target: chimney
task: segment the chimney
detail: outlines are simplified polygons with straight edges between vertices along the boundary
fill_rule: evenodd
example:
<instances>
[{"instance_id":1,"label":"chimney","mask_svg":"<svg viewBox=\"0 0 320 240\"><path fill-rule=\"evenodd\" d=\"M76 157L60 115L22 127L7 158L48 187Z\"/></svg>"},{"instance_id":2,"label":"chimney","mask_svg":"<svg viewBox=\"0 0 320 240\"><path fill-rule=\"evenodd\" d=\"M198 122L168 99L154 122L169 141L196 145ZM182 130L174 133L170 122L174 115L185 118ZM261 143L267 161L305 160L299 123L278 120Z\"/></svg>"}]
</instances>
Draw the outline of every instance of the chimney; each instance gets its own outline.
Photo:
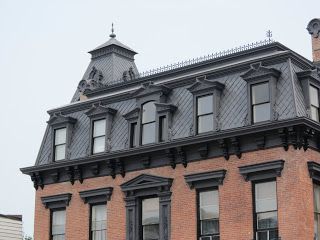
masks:
<instances>
[{"instance_id":1,"label":"chimney","mask_svg":"<svg viewBox=\"0 0 320 240\"><path fill-rule=\"evenodd\" d=\"M307 28L308 32L311 34L312 42L312 48L313 62L318 65L320 66L320 18L316 18L312 20L311 20L308 25Z\"/></svg>"}]
</instances>

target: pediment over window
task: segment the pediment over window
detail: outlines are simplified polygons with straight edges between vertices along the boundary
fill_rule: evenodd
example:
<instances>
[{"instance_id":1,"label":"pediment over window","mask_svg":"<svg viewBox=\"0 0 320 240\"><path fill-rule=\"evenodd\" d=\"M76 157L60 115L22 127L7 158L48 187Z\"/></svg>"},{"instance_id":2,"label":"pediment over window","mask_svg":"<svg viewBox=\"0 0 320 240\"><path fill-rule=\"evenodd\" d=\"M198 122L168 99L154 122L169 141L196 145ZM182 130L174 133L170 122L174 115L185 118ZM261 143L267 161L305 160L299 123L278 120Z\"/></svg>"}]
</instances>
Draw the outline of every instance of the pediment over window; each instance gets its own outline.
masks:
<instances>
[{"instance_id":1,"label":"pediment over window","mask_svg":"<svg viewBox=\"0 0 320 240\"><path fill-rule=\"evenodd\" d=\"M167 86L162 84L160 85L156 85L152 82L148 82L143 84L142 85L138 90L137 90L133 93L133 97L140 98L151 95L155 94L159 94L160 96L164 96L168 95L171 91L171 88L167 87Z\"/></svg>"},{"instance_id":2,"label":"pediment over window","mask_svg":"<svg viewBox=\"0 0 320 240\"><path fill-rule=\"evenodd\" d=\"M278 69L262 66L261 62L257 63L255 63L250 65L250 69L245 73L242 75L241 76L245 81L249 81L263 79L263 78L272 77L270 76L277 78L281 75L281 71L277 70Z\"/></svg>"},{"instance_id":3,"label":"pediment over window","mask_svg":"<svg viewBox=\"0 0 320 240\"><path fill-rule=\"evenodd\" d=\"M192 174L186 175L184 177L187 184L189 185L190 189L196 188L196 189L212 187L216 187L223 184L223 180L224 180L226 174L226 170L219 170L217 171L205 172Z\"/></svg>"},{"instance_id":4,"label":"pediment over window","mask_svg":"<svg viewBox=\"0 0 320 240\"><path fill-rule=\"evenodd\" d=\"M88 117L93 117L100 116L108 114L112 115L112 116L116 114L117 110L112 108L108 107L98 104L94 105L85 113Z\"/></svg>"},{"instance_id":5,"label":"pediment over window","mask_svg":"<svg viewBox=\"0 0 320 240\"><path fill-rule=\"evenodd\" d=\"M69 206L69 203L71 199L72 195L71 193L66 193L64 194L60 194L58 195L41 197L41 200L45 208L53 209L62 208Z\"/></svg>"},{"instance_id":6,"label":"pediment over window","mask_svg":"<svg viewBox=\"0 0 320 240\"><path fill-rule=\"evenodd\" d=\"M158 189L156 190L163 189L164 191L168 191L171 187L173 179L169 178L167 178L151 175L146 174L142 174L125 183L121 185L122 191L127 192L131 192L142 191L148 189Z\"/></svg>"},{"instance_id":7,"label":"pediment over window","mask_svg":"<svg viewBox=\"0 0 320 240\"><path fill-rule=\"evenodd\" d=\"M127 120L133 120L138 119L140 111L140 108L136 108L127 113L122 116Z\"/></svg>"},{"instance_id":8,"label":"pediment over window","mask_svg":"<svg viewBox=\"0 0 320 240\"><path fill-rule=\"evenodd\" d=\"M307 79L312 81L314 83L320 84L320 78L319 73L317 69L310 69L308 70L297 72L297 76L300 81Z\"/></svg>"},{"instance_id":9,"label":"pediment over window","mask_svg":"<svg viewBox=\"0 0 320 240\"><path fill-rule=\"evenodd\" d=\"M155 103L156 109L157 112L160 113L164 113L168 112L172 113L178 108L175 105L166 103Z\"/></svg>"},{"instance_id":10,"label":"pediment over window","mask_svg":"<svg viewBox=\"0 0 320 240\"><path fill-rule=\"evenodd\" d=\"M65 116L60 113L59 114L55 114L51 116L49 120L48 119L47 123L52 126L59 125L64 125L70 123L68 124L72 124L76 123L77 120L74 118Z\"/></svg>"},{"instance_id":11,"label":"pediment over window","mask_svg":"<svg viewBox=\"0 0 320 240\"><path fill-rule=\"evenodd\" d=\"M308 165L308 167L310 178L314 179L312 180L320 181L320 164L312 161L311 161L307 163Z\"/></svg>"},{"instance_id":12,"label":"pediment over window","mask_svg":"<svg viewBox=\"0 0 320 240\"><path fill-rule=\"evenodd\" d=\"M268 162L257 164L239 167L240 173L244 178L247 181L263 180L273 178L280 177L284 166L284 160L275 160L277 161Z\"/></svg>"},{"instance_id":13,"label":"pediment over window","mask_svg":"<svg viewBox=\"0 0 320 240\"><path fill-rule=\"evenodd\" d=\"M206 76L202 76L197 78L195 83L187 89L193 94L203 92L212 92L213 90L217 90L221 91L224 89L225 85L222 83L218 81L211 81L206 78Z\"/></svg>"},{"instance_id":14,"label":"pediment over window","mask_svg":"<svg viewBox=\"0 0 320 240\"><path fill-rule=\"evenodd\" d=\"M108 201L110 201L113 190L113 188L111 187L106 187L108 188L104 188L89 190L79 192L79 194L84 203L94 204L99 203L105 203Z\"/></svg>"}]
</instances>

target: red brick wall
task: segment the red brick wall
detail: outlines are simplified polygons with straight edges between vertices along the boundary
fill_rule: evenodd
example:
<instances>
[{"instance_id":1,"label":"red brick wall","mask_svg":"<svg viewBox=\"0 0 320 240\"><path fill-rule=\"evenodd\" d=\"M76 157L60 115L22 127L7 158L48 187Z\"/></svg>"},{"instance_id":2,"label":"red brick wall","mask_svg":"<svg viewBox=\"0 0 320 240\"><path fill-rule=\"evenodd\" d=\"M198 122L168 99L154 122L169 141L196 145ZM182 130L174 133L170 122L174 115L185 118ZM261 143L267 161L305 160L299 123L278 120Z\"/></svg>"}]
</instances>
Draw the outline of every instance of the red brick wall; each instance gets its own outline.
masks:
<instances>
[{"instance_id":1,"label":"red brick wall","mask_svg":"<svg viewBox=\"0 0 320 240\"><path fill-rule=\"evenodd\" d=\"M313 61L315 62L319 62L320 60L320 36L317 38L312 37L312 45L313 57Z\"/></svg>"},{"instance_id":2,"label":"red brick wall","mask_svg":"<svg viewBox=\"0 0 320 240\"><path fill-rule=\"evenodd\" d=\"M68 182L45 186L43 190L39 189L36 193L35 232L35 240L49 240L49 225L50 215L49 210L42 205L40 197L64 193L72 193L72 198L67 213L66 240L88 240L89 218L89 206L83 203L79 196L79 191L107 187L114 187L111 199L107 205L108 220L107 225L108 240L125 240L125 207L124 196L120 188L121 184L143 173L174 178L172 187L171 218L171 240L196 240L196 199L195 190L190 190L185 181L183 175L191 173L226 169L227 173L224 183L219 189L220 197L220 224L221 240L253 240L252 194L251 183L245 182L237 167L252 164L282 159L286 161L281 177L277 179L278 208L279 230L282 240L313 240L313 207L312 182L309 176L306 162L312 160L320 163L320 154L312 150L294 150L291 146L288 152L280 148L244 153L241 159L231 156L228 162L223 158L217 158L191 163L185 169L181 164L174 169L166 167L127 173L124 179L118 175L115 180L110 177L102 177L85 180L82 185L77 181L73 186Z\"/></svg>"}]
</instances>

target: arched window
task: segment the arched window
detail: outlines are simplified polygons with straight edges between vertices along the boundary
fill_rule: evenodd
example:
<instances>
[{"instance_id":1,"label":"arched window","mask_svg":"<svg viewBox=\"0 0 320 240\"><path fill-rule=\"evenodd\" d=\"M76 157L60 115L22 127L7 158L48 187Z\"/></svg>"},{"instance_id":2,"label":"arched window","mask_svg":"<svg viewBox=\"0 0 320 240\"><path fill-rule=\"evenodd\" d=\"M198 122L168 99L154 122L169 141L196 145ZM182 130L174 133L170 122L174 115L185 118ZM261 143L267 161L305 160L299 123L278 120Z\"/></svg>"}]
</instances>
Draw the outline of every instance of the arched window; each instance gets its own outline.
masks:
<instances>
[{"instance_id":1,"label":"arched window","mask_svg":"<svg viewBox=\"0 0 320 240\"><path fill-rule=\"evenodd\" d=\"M141 141L142 145L146 144L153 143L155 142L156 124L156 108L154 103L156 103L153 100L142 105L142 120L141 125L142 123L142 130L141 128L142 133L142 137Z\"/></svg>"}]
</instances>

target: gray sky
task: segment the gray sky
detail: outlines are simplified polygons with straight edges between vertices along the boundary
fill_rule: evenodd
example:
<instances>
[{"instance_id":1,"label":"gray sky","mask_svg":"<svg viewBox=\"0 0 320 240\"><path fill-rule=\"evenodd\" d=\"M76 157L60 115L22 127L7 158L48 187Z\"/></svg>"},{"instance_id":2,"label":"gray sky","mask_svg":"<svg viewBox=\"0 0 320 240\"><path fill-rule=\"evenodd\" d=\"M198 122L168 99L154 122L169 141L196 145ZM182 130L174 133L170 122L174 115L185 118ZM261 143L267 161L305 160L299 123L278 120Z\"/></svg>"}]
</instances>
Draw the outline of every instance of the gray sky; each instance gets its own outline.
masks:
<instances>
[{"instance_id":1,"label":"gray sky","mask_svg":"<svg viewBox=\"0 0 320 240\"><path fill-rule=\"evenodd\" d=\"M0 95L1 116L0 121L0 191L0 214L23 214L25 233L33 235L34 190L30 178L21 174L19 168L33 165L43 136L48 118L47 110L69 102L90 60L88 52L109 39L111 21L115 23L115 32L119 40L139 53L136 57L136 63L140 71L146 70L178 61L200 56L264 39L266 30L271 29L275 39L311 60L311 41L306 29L307 21L319 16L320 0L270 0L266 1L248 0L152 0L119 0L115 1L105 0L57 0L53 1L43 0L0 0L0 77L2 91Z\"/></svg>"}]
</instances>

